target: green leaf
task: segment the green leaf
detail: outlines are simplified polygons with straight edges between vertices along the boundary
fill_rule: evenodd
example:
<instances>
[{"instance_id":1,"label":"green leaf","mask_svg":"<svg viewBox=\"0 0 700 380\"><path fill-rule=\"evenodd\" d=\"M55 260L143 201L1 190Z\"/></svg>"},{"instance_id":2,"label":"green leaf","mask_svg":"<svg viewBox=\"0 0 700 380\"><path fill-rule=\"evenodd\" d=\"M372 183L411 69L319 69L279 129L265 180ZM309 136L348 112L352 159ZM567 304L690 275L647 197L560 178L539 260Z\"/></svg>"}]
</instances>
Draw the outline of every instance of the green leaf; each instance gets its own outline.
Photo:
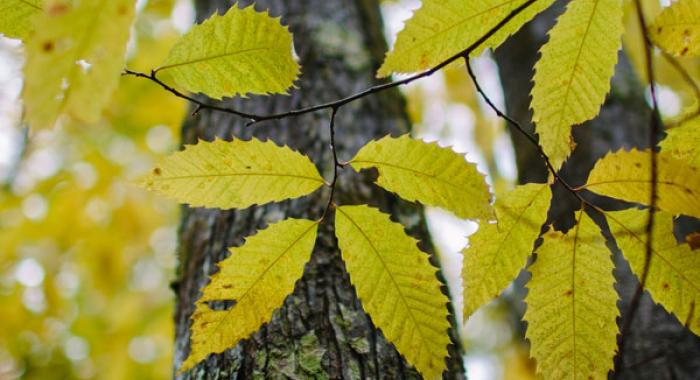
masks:
<instances>
[{"instance_id":1,"label":"green leaf","mask_svg":"<svg viewBox=\"0 0 700 380\"><path fill-rule=\"evenodd\" d=\"M629 152L622 150L614 153L610 153L596 163L584 188L602 195L642 204L650 205L651 195L651 156L649 151L641 151L633 150ZM657 185L657 200L656 205L659 209L676 214L684 214L700 218L700 168L693 167L682 161L676 159L664 152L657 155L658 180Z\"/></svg>"},{"instance_id":2,"label":"green leaf","mask_svg":"<svg viewBox=\"0 0 700 380\"><path fill-rule=\"evenodd\" d=\"M543 244L537 251L537 259L530 269L532 277L528 284L527 309L524 319L528 322L526 337L531 341L531 356L537 360L537 372L547 379L608 379L608 373L613 367L613 360L616 350L616 338L618 330L616 320L619 315L616 304L618 297L614 289L613 263L599 228L582 210L577 214L578 224L565 235L558 232L550 232L545 235Z\"/></svg>"},{"instance_id":3,"label":"green leaf","mask_svg":"<svg viewBox=\"0 0 700 380\"><path fill-rule=\"evenodd\" d=\"M653 233L652 246L652 254L645 288L651 295L654 300L662 305L677 317L682 324L687 324L695 334L700 335L700 314L697 309L700 305L700 255L687 244L678 244L675 238L673 230L673 216L667 213L660 212L656 214ZM639 278L643 276L646 253L648 211L632 209L622 211L606 213L609 226L618 246L629 263L633 271Z\"/></svg>"},{"instance_id":4,"label":"green leaf","mask_svg":"<svg viewBox=\"0 0 700 380\"><path fill-rule=\"evenodd\" d=\"M59 116L67 113L75 118L89 123L96 122L117 85L124 62L127 42L134 15L134 0L101 1L97 0L82 0L74 6L68 0L54 0L46 3L43 12L35 17L36 24L41 26L27 42L27 61L24 72L25 84L23 96L26 107L26 119L33 128L43 128L52 127Z\"/></svg>"},{"instance_id":5,"label":"green leaf","mask_svg":"<svg viewBox=\"0 0 700 380\"><path fill-rule=\"evenodd\" d=\"M419 250L415 240L405 234L403 226L391 221L388 215L364 205L338 207L336 214L336 234L345 265L358 296L374 324L383 331L385 337L396 346L399 352L427 379L439 379L445 368L445 359L449 342L448 331L449 327L447 307L448 299L441 291L441 285L436 276L436 269L429 263L428 255Z\"/></svg>"},{"instance_id":6,"label":"green leaf","mask_svg":"<svg viewBox=\"0 0 700 380\"><path fill-rule=\"evenodd\" d=\"M279 18L271 18L267 12L257 12L252 5L242 9L234 5L222 16L216 14L201 24L194 27L173 47L167 60L156 72L169 72L177 85L189 91L203 93L212 98L219 99L226 96L253 94L285 93L293 84L300 70L292 55L293 46L291 32L280 24Z\"/></svg>"},{"instance_id":7,"label":"green leaf","mask_svg":"<svg viewBox=\"0 0 700 380\"><path fill-rule=\"evenodd\" d=\"M495 207L498 223L494 224L482 220L478 231L469 238L469 247L463 251L464 259L462 275L464 283L464 311L465 319L480 307L499 295L513 280L525 266L527 259L533 250L535 240L539 237L542 226L546 219L552 195L548 184L526 184L517 188L497 198Z\"/></svg>"},{"instance_id":8,"label":"green leaf","mask_svg":"<svg viewBox=\"0 0 700 380\"><path fill-rule=\"evenodd\" d=\"M549 156L554 166L558 169L571 153L574 147L571 135L571 127L594 118L598 113L609 90L621 44L623 29L623 9L622 0L572 0L550 33L550 38L541 51L541 57L535 67L534 86L532 92L532 101L533 117L542 148Z\"/></svg>"},{"instance_id":9,"label":"green leaf","mask_svg":"<svg viewBox=\"0 0 700 380\"><path fill-rule=\"evenodd\" d=\"M186 145L184 151L175 153L162 161L142 182L147 189L194 207L202 207L228 209L249 207L255 204L261 204L300 197L311 193L323 185L324 181L309 158L286 147L281 147L270 141L261 141L253 138L249 141L235 140L228 142L218 139L213 142L200 141L197 145Z\"/></svg>"},{"instance_id":10,"label":"green leaf","mask_svg":"<svg viewBox=\"0 0 700 380\"><path fill-rule=\"evenodd\" d=\"M403 30L399 33L393 50L388 54L378 73L378 77L385 77L392 73L411 73L423 71L431 68L466 49L478 40L527 0L424 0L421 7L406 24ZM511 20L495 34L471 54L477 56L486 49L498 47L505 39L518 30L528 21L552 4L554 0L538 0Z\"/></svg>"},{"instance_id":11,"label":"green leaf","mask_svg":"<svg viewBox=\"0 0 700 380\"><path fill-rule=\"evenodd\" d=\"M426 205L442 207L465 219L478 218L489 219L494 215L490 202L491 196L483 175L477 171L476 165L466 161L463 155L456 153L448 148L443 148L434 143L426 143L404 135L398 138L387 136L380 140L367 143L349 163L357 170L377 167L379 174L376 184L407 200L420 202Z\"/></svg>"},{"instance_id":12,"label":"green leaf","mask_svg":"<svg viewBox=\"0 0 700 380\"><path fill-rule=\"evenodd\" d=\"M212 353L219 353L236 345L239 341L248 337L271 319L274 311L282 305L286 297L293 291L296 281L302 277L306 262L310 259L317 236L318 222L295 219L288 219L272 225L253 236L249 237L243 246L236 248L230 248L231 256L219 263L220 271L213 275L209 284L202 289L202 296L196 303L196 310L192 316L191 337L191 353L179 369L185 372ZM232 301L236 303L227 310L213 310L208 303L214 301Z\"/></svg>"},{"instance_id":13,"label":"green leaf","mask_svg":"<svg viewBox=\"0 0 700 380\"><path fill-rule=\"evenodd\" d=\"M680 0L673 3L668 7L657 17L649 28L651 38L655 44L671 54L678 56L696 56L700 55L700 0Z\"/></svg>"},{"instance_id":14,"label":"green leaf","mask_svg":"<svg viewBox=\"0 0 700 380\"><path fill-rule=\"evenodd\" d=\"M33 30L33 18L42 12L42 0L3 0L0 6L0 33L10 38L26 39Z\"/></svg>"},{"instance_id":15,"label":"green leaf","mask_svg":"<svg viewBox=\"0 0 700 380\"><path fill-rule=\"evenodd\" d=\"M674 128L666 129L667 136L660 142L661 151L667 153L691 166L700 167L700 144L697 142L700 141L700 117L695 117Z\"/></svg>"}]
</instances>

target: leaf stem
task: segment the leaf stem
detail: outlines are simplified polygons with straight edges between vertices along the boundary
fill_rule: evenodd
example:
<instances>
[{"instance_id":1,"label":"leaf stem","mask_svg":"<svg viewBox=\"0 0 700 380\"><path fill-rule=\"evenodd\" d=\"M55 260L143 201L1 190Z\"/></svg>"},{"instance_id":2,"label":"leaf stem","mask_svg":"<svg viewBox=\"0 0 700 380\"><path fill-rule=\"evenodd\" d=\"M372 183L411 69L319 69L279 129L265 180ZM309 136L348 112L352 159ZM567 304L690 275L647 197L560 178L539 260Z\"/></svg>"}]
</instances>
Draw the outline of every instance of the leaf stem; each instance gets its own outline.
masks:
<instances>
[{"instance_id":1,"label":"leaf stem","mask_svg":"<svg viewBox=\"0 0 700 380\"><path fill-rule=\"evenodd\" d=\"M344 165L339 162L337 154L337 149L335 139L335 126L336 116L340 106L331 108L331 116L329 124L330 142L330 148L332 153L333 159L333 176L330 185L329 185L331 189L327 204L322 215L321 220L324 220L333 204L336 186L339 174L338 169L343 167Z\"/></svg>"},{"instance_id":2,"label":"leaf stem","mask_svg":"<svg viewBox=\"0 0 700 380\"><path fill-rule=\"evenodd\" d=\"M225 107L217 106L202 102L175 89L157 78L155 70L148 74L126 69L122 74L150 80L176 96L187 100L197 105L196 111L203 109L212 110L232 114L250 120L246 126L251 126L263 121L274 120L297 116L326 109L337 109L342 106L376 93L408 84L420 79L431 76L438 71L461 58L469 55L500 30L510 21L539 0L528 0L513 10L503 19L477 40L471 44L467 48L428 70L401 80L377 85L346 97L329 102L279 113L264 115L252 114Z\"/></svg>"},{"instance_id":3,"label":"leaf stem","mask_svg":"<svg viewBox=\"0 0 700 380\"><path fill-rule=\"evenodd\" d=\"M558 182L584 205L589 205L589 202L583 199L579 192L567 183L560 175L543 149L539 144L536 138L531 135L524 129L522 125L512 118L507 115L499 109L481 87L473 70L468 56L464 57L468 73L477 91L488 105L497 115L511 125L518 131L537 149L540 156L543 160L554 179Z\"/></svg>"}]
</instances>

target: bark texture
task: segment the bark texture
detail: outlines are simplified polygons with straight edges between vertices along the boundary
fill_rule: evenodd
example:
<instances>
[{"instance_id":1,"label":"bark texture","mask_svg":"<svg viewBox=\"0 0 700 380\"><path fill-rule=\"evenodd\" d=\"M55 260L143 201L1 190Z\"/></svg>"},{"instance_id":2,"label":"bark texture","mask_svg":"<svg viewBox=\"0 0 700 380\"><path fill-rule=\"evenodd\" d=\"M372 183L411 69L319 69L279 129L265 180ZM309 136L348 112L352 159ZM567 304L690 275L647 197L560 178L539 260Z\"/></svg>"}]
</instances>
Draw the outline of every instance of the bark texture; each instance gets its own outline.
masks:
<instances>
[{"instance_id":1,"label":"bark texture","mask_svg":"<svg viewBox=\"0 0 700 380\"><path fill-rule=\"evenodd\" d=\"M644 89L626 57L621 53L610 93L599 116L581 126L574 127L574 137L577 147L572 156L563 169L563 176L573 186L583 185L596 160L610 151L633 147L648 147L650 109L644 98ZM645 293L624 345L622 365L612 377L622 379L700 379L700 339L682 325L678 320L652 301L649 295ZM495 52L505 93L507 113L526 127L532 133L535 129L530 122L532 116L529 108L533 71L540 47L547 40L546 33L564 9L561 1L538 17ZM544 181L548 176L541 159L534 148L514 130L510 131L515 148L520 182ZM618 250L615 255L617 287L621 299L618 303L623 317L617 321L621 325L638 282ZM549 222L561 229L569 229L573 224L573 210L580 208L577 200L562 188L555 187L554 209L550 211ZM523 300L525 279L523 275L517 282L516 291L512 297L518 300L515 319L520 321L524 310ZM685 219L678 227L686 233L697 228L697 224ZM618 209L621 204L595 198L596 204Z\"/></svg>"},{"instance_id":2,"label":"bark texture","mask_svg":"<svg viewBox=\"0 0 700 380\"><path fill-rule=\"evenodd\" d=\"M249 339L222 354L213 355L188 373L174 375L179 379L358 379L404 379L419 378L417 374L375 328L359 303L339 255L331 223L323 223L313 256L294 292L274 315L272 321ZM377 0L257 0L257 10L270 9L272 16L282 16L282 22L289 26L295 38L295 49L301 61L303 74L291 96L255 97L246 100L232 99L227 104L244 111L262 114L284 111L336 99L375 84L374 74L386 49ZM305 198L241 210L227 211L183 208L180 237L178 282L175 287L177 296L174 366L175 372L189 352L189 319L201 287L208 283L208 277L217 270L216 263L227 256L227 247L241 245L245 237L273 222L286 217L320 218L330 191L325 188ZM311 157L328 180L332 175L333 161L329 147L329 111L245 127L246 120L220 113L203 112L186 120L183 129L183 143L193 144L199 139L207 140L256 137L287 145ZM397 135L408 132L409 126L400 94L394 91L376 95L343 107L337 116L337 145L341 160L349 160L356 151L369 140L389 134ZM372 173L357 175L347 169L342 171L336 194L338 204L368 203L390 213L421 241L422 249L433 252L421 207L401 201L371 184ZM224 13L234 2L221 0L197 0L195 5L199 22L216 12ZM462 360L457 347L453 345L445 378L463 378ZM250 5L251 1L238 1L239 6Z\"/></svg>"}]
</instances>

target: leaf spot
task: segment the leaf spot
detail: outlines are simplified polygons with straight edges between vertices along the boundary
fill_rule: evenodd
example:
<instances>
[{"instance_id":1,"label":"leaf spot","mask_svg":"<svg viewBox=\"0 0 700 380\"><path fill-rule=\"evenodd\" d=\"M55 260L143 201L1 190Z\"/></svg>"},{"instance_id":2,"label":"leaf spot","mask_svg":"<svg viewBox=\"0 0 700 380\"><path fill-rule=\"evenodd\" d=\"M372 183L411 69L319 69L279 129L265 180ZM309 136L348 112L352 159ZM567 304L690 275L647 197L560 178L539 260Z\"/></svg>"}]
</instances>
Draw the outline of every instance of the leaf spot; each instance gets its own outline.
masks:
<instances>
[{"instance_id":1,"label":"leaf spot","mask_svg":"<svg viewBox=\"0 0 700 380\"><path fill-rule=\"evenodd\" d=\"M64 13L66 13L69 9L69 8L68 4L64 3L57 3L53 5L48 9L48 14L53 17L58 16L59 16Z\"/></svg>"},{"instance_id":2,"label":"leaf spot","mask_svg":"<svg viewBox=\"0 0 700 380\"><path fill-rule=\"evenodd\" d=\"M49 53L53 51L54 49L54 45L53 41L46 41L42 46L42 50L47 53Z\"/></svg>"},{"instance_id":3,"label":"leaf spot","mask_svg":"<svg viewBox=\"0 0 700 380\"><path fill-rule=\"evenodd\" d=\"M689 245L691 249L691 250L695 250L700 249L700 232L695 232L686 236L686 241Z\"/></svg>"}]
</instances>

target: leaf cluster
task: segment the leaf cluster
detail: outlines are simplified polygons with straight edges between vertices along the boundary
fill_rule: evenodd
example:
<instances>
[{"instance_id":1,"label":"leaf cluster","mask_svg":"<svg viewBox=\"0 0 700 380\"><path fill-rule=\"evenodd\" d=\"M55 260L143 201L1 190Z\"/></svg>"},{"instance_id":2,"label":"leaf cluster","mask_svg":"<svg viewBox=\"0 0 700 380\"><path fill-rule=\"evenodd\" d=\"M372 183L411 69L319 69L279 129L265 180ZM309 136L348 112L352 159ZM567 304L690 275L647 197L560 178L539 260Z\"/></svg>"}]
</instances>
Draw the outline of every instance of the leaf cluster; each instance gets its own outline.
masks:
<instances>
[{"instance_id":1,"label":"leaf cluster","mask_svg":"<svg viewBox=\"0 0 700 380\"><path fill-rule=\"evenodd\" d=\"M467 317L504 291L522 268L530 271L525 321L538 371L549 378L605 378L612 367L617 345L617 295L614 288L613 264L601 230L609 228L618 247L650 295L696 334L700 333L700 315L694 311L700 299L700 260L690 244L678 244L673 237L673 217L681 214L700 218L700 172L698 148L697 118L691 117L662 141L660 154L651 149L612 152L598 161L584 186L573 189L556 173L575 148L570 129L595 117L604 103L622 44L624 8L622 0L572 0L550 33L535 69L531 108L541 150L553 173L550 183L521 185L496 197L495 203L483 175L464 156L444 147L405 136L389 136L368 143L348 163L339 163L332 140L335 171L332 180L325 180L308 157L285 146L261 139L201 142L163 159L141 183L148 189L194 207L243 208L311 195L321 188L331 188L328 206L317 220L285 219L249 237L244 245L230 248L231 254L203 290L192 318L191 353L180 369L188 370L212 353L225 351L260 328L291 293L314 249L318 227L330 219L329 209L335 208L334 228L345 266L365 310L385 336L426 379L440 378L449 342L448 303L429 258L390 216L366 205L335 205L333 198L338 169L377 169L377 185L408 201L444 208L461 218L479 220L480 228L464 251L464 312ZM28 54L24 94L28 121L33 128L51 127L63 115L90 121L98 117L118 80L134 13L134 1L57 0L14 3L0 25L2 33L27 39ZM285 94L301 72L293 54L293 39L287 28L264 12L237 6L194 27L175 44L164 64L144 76L178 96L185 97L178 89L207 95L214 99L245 94ZM418 79L456 61L495 47L554 2L550 0L496 0L458 1L424 0L398 37L377 75L420 73L397 85ZM662 12L649 29L652 40L669 55L698 56L700 5L697 0L680 0ZM552 199L550 185L557 180L582 201L574 228L564 234L545 224ZM331 136L336 113L346 103L396 85L392 83L329 104L272 116L253 115L253 121L287 117L328 108L332 110ZM651 208L609 212L582 198L588 191ZM227 301L233 305L221 311L216 302ZM657 223L646 221L656 211ZM31 32L31 24L43 27Z\"/></svg>"}]
</instances>

